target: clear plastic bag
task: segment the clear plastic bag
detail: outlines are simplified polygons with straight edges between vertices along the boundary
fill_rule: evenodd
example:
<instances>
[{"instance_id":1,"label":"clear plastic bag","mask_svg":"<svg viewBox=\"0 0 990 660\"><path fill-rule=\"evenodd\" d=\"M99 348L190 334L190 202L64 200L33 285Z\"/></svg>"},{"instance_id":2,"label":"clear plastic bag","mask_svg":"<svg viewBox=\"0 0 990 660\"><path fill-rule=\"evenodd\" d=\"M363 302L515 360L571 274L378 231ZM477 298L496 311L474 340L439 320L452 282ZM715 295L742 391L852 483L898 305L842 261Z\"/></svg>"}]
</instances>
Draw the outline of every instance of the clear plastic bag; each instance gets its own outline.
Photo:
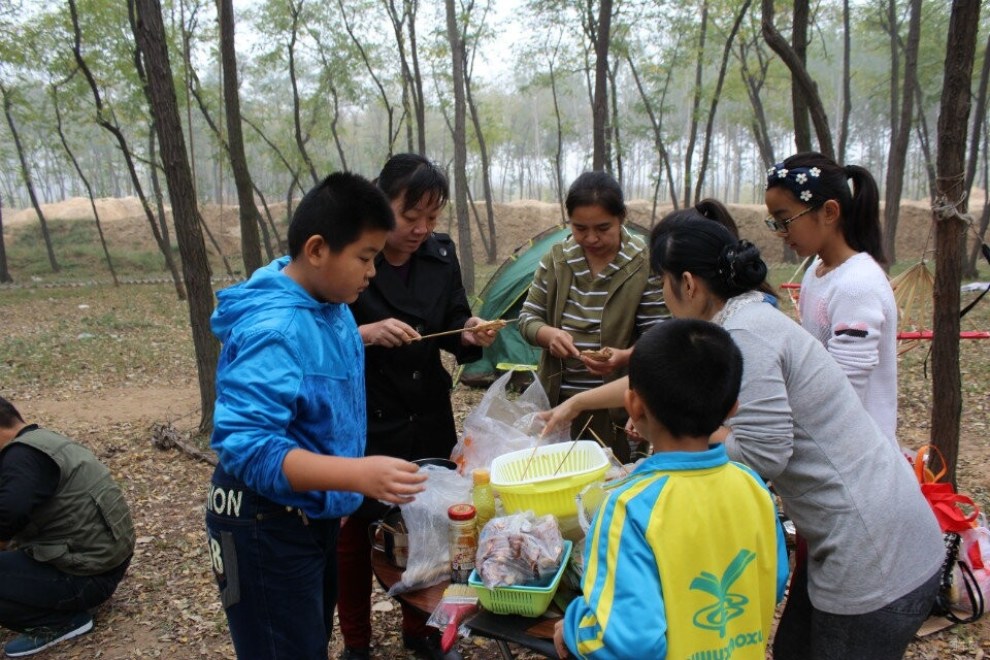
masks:
<instances>
[{"instance_id":1,"label":"clear plastic bag","mask_svg":"<svg viewBox=\"0 0 990 660\"><path fill-rule=\"evenodd\" d=\"M436 584L450 577L450 562L448 534L448 508L453 504L471 502L471 481L454 470L432 465L427 465L419 468L429 474L425 490L416 496L415 501L400 506L409 537L409 553L405 570L400 580L394 584L388 592L390 596Z\"/></svg>"},{"instance_id":2,"label":"clear plastic bag","mask_svg":"<svg viewBox=\"0 0 990 660\"><path fill-rule=\"evenodd\" d=\"M534 380L518 398L510 400L507 390L513 372L509 371L494 382L486 392L482 400L464 421L464 431L450 457L458 464L459 471L463 474L470 474L475 468L490 468L493 459L503 454L540 445L569 440L569 428L563 428L540 439L540 434L545 424L536 415L550 409L549 401L539 380Z\"/></svg>"},{"instance_id":3,"label":"clear plastic bag","mask_svg":"<svg viewBox=\"0 0 990 660\"><path fill-rule=\"evenodd\" d=\"M549 582L559 569L563 551L563 539L556 520L552 515L537 517L530 511L491 519L480 534L476 559L476 568L478 575L487 588L521 585L534 586Z\"/></svg>"},{"instance_id":4,"label":"clear plastic bag","mask_svg":"<svg viewBox=\"0 0 990 660\"><path fill-rule=\"evenodd\" d=\"M451 585L445 591L440 601L427 622L428 626L438 628L441 632L441 650L446 654L456 643L458 636L468 636L471 631L461 624L479 610L478 596L471 588L465 585Z\"/></svg>"}]
</instances>

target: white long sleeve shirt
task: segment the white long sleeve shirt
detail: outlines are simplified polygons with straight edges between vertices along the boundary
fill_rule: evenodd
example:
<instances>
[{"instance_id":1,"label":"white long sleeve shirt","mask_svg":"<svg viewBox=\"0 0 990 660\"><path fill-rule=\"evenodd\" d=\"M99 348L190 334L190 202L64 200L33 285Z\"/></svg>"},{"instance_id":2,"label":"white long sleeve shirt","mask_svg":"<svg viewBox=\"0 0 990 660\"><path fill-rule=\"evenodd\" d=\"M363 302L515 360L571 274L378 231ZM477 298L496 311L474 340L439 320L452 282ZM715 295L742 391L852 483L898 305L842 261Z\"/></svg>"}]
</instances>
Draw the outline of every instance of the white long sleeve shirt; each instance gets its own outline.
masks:
<instances>
[{"instance_id":1,"label":"white long sleeve shirt","mask_svg":"<svg viewBox=\"0 0 990 660\"><path fill-rule=\"evenodd\" d=\"M846 374L865 407L885 435L896 447L897 401L897 307L887 275L868 253L858 253L831 271L820 277L815 273L820 262L817 258L808 269L802 281L799 306L802 326L822 343Z\"/></svg>"}]
</instances>

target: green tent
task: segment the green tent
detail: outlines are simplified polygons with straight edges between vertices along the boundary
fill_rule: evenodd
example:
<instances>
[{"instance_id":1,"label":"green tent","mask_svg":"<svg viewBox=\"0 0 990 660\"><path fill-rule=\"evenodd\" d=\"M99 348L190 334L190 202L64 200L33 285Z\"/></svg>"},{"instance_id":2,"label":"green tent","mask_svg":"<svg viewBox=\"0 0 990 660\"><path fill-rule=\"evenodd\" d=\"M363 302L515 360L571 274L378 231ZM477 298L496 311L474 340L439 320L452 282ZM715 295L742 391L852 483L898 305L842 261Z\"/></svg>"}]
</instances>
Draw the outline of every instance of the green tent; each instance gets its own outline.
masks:
<instances>
[{"instance_id":1,"label":"green tent","mask_svg":"<svg viewBox=\"0 0 990 660\"><path fill-rule=\"evenodd\" d=\"M517 318L525 300L536 269L541 259L555 243L562 241L570 234L569 226L561 224L541 232L519 247L495 271L479 294L475 303L475 315L487 320L502 319L513 321ZM494 343L484 350L483 358L460 368L459 380L469 385L486 386L500 375L497 365L504 364L537 366L541 349L527 343L520 334L514 322L500 330ZM626 225L630 230L647 237L648 230L627 220Z\"/></svg>"}]
</instances>

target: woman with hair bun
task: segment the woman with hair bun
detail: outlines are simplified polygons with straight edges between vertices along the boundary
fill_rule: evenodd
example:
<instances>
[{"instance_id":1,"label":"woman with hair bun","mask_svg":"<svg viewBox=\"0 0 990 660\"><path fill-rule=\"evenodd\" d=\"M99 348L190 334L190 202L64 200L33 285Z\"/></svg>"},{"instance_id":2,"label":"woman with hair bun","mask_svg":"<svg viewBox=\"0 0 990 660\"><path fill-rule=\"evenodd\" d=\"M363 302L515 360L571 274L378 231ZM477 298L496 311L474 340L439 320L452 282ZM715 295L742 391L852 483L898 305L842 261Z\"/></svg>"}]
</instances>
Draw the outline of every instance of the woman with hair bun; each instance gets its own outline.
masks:
<instances>
[{"instance_id":1,"label":"woman with hair bun","mask_svg":"<svg viewBox=\"0 0 990 660\"><path fill-rule=\"evenodd\" d=\"M651 233L651 266L662 277L665 302L674 317L708 320L725 327L741 350L744 362L739 408L720 435L730 458L747 465L772 483L796 529L808 544L808 561L797 566L773 644L775 660L815 658L899 658L930 611L938 586L943 549L940 529L907 464L873 422L841 368L816 339L764 300L758 288L768 272L757 248L690 209L667 216ZM601 408L621 401L629 382L621 380L575 396L547 414L549 431L587 409Z\"/></svg>"}]
</instances>

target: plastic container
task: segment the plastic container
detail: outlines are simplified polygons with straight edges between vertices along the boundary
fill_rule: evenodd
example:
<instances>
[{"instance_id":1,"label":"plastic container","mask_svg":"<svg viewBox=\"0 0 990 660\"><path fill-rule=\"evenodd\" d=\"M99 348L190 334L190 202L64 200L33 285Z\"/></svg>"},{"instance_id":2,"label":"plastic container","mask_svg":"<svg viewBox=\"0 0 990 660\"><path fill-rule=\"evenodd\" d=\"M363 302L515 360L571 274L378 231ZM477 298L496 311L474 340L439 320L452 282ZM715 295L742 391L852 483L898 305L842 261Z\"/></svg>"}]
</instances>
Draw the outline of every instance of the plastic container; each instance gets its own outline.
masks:
<instances>
[{"instance_id":1,"label":"plastic container","mask_svg":"<svg viewBox=\"0 0 990 660\"><path fill-rule=\"evenodd\" d=\"M521 586L486 588L476 570L472 571L467 583L476 590L481 605L487 610L496 614L516 614L531 617L541 616L550 606L570 559L573 543L564 539L560 566L547 586Z\"/></svg>"},{"instance_id":2,"label":"plastic container","mask_svg":"<svg viewBox=\"0 0 990 660\"><path fill-rule=\"evenodd\" d=\"M477 549L476 511L474 506L469 504L456 504L448 508L449 530L449 548L451 568L450 582L455 583L466 583L470 575L474 571L475 557Z\"/></svg>"},{"instance_id":3,"label":"plastic container","mask_svg":"<svg viewBox=\"0 0 990 660\"><path fill-rule=\"evenodd\" d=\"M472 497L477 514L476 525L479 535L486 524L491 518L495 517L496 509L493 489L490 483L490 470L483 468L478 468L472 471L473 484Z\"/></svg>"},{"instance_id":4,"label":"plastic container","mask_svg":"<svg viewBox=\"0 0 990 660\"><path fill-rule=\"evenodd\" d=\"M538 515L550 514L564 518L576 516L575 498L584 487L593 482L602 480L609 466L608 458L596 442L582 440L537 447L536 451L528 449L508 453L494 459L491 468L491 484L498 493L505 512L509 514L529 510Z\"/></svg>"}]
</instances>

